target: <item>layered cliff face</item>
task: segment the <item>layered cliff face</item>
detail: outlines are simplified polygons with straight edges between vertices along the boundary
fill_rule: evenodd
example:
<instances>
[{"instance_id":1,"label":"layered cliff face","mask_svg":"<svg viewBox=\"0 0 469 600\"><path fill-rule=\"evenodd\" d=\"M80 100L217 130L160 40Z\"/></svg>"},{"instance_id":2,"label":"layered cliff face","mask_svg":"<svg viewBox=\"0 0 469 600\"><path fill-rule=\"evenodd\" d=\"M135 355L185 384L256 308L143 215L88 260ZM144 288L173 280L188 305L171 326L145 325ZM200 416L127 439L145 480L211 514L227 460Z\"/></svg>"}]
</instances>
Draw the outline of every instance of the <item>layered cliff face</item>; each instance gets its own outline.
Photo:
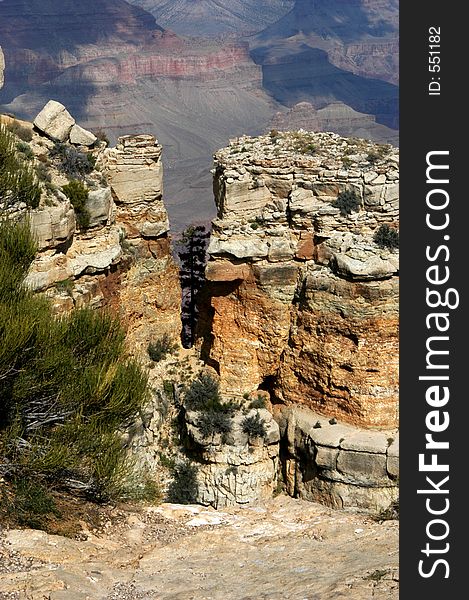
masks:
<instances>
[{"instance_id":1,"label":"layered cliff face","mask_svg":"<svg viewBox=\"0 0 469 600\"><path fill-rule=\"evenodd\" d=\"M124 2L62 2L55 0L28 3L0 2L0 34L7 61L7 83L0 93L3 110L29 120L34 117L51 96L62 103L89 129L104 128L112 142L124 134L143 133L157 134L165 149L167 190L166 203L172 207L173 228L182 229L192 218L194 202L198 207L198 218L206 222L213 217L213 204L210 197L210 157L215 149L225 144L228 137L248 131L258 134L266 128L273 110L273 102L262 89L262 71L252 60L246 43L234 41L182 39L160 27L148 12Z\"/></svg>"},{"instance_id":2,"label":"layered cliff face","mask_svg":"<svg viewBox=\"0 0 469 600\"><path fill-rule=\"evenodd\" d=\"M263 86L277 101L290 107L299 102L310 102L318 110L333 102L341 102L359 112L373 115L377 122L393 129L398 129L398 2L385 0L373 3L366 0L296 0L294 7L287 15L258 34L251 42L251 53L256 62L263 67Z\"/></svg>"},{"instance_id":3,"label":"layered cliff face","mask_svg":"<svg viewBox=\"0 0 469 600\"><path fill-rule=\"evenodd\" d=\"M181 327L180 314L180 291L178 269L171 257L168 216L162 200L162 180L161 147L153 136L125 136L115 148L107 148L91 134L74 123L73 117L59 103L49 103L36 119L36 129L24 122L19 125L31 132L28 152L33 166L41 180L41 199L37 208L29 209L23 203L1 208L13 218L27 216L38 243L39 251L29 271L26 282L32 290L50 297L58 314L80 306L105 307L120 317L127 328L128 347L133 354L144 356L149 342L167 333L175 340L179 339ZM74 207L66 192L69 179L82 179L87 195L83 208ZM69 174L71 169L76 167L77 161L86 161L86 172ZM3 121L11 126L13 119L3 116ZM87 224L83 225L83 214L87 214ZM63 140L59 146L57 139Z\"/></svg>"},{"instance_id":4,"label":"layered cliff face","mask_svg":"<svg viewBox=\"0 0 469 600\"><path fill-rule=\"evenodd\" d=\"M398 227L398 151L390 146L382 146L357 139L344 139L335 134L279 133L276 137L239 138L215 155L214 186L218 215L214 222L206 273L209 284L200 328L202 349L207 361L219 371L223 393L228 397L239 396L260 389L269 390L276 411L283 405L302 404L322 414L362 427L391 428L397 425L398 362L398 251L377 246L373 237L381 226Z\"/></svg>"}]
</instances>

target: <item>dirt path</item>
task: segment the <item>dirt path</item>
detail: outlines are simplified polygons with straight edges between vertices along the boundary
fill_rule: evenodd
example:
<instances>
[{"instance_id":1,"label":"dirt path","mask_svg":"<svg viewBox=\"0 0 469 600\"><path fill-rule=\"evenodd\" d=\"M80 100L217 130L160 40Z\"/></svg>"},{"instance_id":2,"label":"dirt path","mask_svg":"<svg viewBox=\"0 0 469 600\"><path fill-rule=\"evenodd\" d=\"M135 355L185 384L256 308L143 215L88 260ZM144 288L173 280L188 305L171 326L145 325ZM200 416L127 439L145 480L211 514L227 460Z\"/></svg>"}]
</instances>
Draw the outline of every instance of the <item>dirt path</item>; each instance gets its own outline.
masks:
<instances>
[{"instance_id":1,"label":"dirt path","mask_svg":"<svg viewBox=\"0 0 469 600\"><path fill-rule=\"evenodd\" d=\"M117 511L101 530L87 531L77 541L32 530L5 530L0 535L0 600L318 600L340 599L355 600L398 600L398 525L396 521L377 522L361 515L332 510L317 504L280 496L262 506L228 509L222 512L201 507L164 504L137 512Z\"/></svg>"}]
</instances>

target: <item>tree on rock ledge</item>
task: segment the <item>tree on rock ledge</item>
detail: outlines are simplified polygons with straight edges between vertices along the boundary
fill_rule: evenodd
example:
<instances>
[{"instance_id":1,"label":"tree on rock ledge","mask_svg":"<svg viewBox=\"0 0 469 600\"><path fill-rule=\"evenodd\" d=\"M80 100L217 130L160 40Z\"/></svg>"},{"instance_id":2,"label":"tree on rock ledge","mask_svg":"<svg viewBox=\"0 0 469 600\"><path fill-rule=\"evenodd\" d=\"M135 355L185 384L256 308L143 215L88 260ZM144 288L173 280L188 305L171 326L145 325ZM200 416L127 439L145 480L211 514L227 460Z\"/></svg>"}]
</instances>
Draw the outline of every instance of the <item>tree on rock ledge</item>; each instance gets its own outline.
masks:
<instances>
[{"instance_id":1,"label":"tree on rock ledge","mask_svg":"<svg viewBox=\"0 0 469 600\"><path fill-rule=\"evenodd\" d=\"M182 318L183 328L182 339L184 347L190 347L194 344L195 338L195 331L197 319L197 297L204 283L205 279L206 250L210 234L204 226L197 226L191 225L183 232L181 240L178 243L178 254L180 261L180 278L182 290Z\"/></svg>"}]
</instances>

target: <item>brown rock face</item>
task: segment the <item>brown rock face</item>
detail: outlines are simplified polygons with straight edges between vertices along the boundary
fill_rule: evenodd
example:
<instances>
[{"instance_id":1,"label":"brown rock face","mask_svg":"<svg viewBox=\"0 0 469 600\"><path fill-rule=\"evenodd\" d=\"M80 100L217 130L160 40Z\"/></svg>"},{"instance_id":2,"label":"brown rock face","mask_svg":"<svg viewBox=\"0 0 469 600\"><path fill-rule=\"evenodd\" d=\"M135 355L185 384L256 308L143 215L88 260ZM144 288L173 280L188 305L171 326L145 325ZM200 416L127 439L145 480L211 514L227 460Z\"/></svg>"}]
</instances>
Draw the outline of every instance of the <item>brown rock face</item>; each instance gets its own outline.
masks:
<instances>
[{"instance_id":1,"label":"brown rock face","mask_svg":"<svg viewBox=\"0 0 469 600\"><path fill-rule=\"evenodd\" d=\"M260 388L270 391L274 404L303 404L327 416L335 416L346 422L364 427L389 428L397 425L398 358L398 253L396 249L379 247L372 239L381 225L398 226L398 154L396 149L359 140L347 140L334 134L283 133L274 138L240 138L216 155L214 182L218 212L209 249L210 259L207 267L208 291L200 331L207 360L219 370L223 394L236 397Z\"/></svg>"},{"instance_id":2,"label":"brown rock face","mask_svg":"<svg viewBox=\"0 0 469 600\"><path fill-rule=\"evenodd\" d=\"M118 294L120 316L127 322L129 346L144 353L150 341L154 341L164 333L168 333L175 339L179 339L181 327L180 314L181 295L178 269L171 257L168 216L162 200L163 188L163 169L161 160L162 148L151 134L119 137L117 146L106 151L103 160L104 170L110 185L116 209L115 218L124 238L123 243L135 258L122 280Z\"/></svg>"}]
</instances>

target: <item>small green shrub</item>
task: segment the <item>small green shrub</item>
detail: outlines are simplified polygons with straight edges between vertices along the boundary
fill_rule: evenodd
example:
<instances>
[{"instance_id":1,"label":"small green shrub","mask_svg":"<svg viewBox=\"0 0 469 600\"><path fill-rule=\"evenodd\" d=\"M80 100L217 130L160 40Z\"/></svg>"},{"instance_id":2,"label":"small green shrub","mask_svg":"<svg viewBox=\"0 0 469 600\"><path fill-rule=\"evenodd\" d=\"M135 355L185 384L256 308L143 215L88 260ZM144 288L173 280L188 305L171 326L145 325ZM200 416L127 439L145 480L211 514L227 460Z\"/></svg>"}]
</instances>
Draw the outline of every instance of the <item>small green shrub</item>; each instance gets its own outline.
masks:
<instances>
[{"instance_id":1,"label":"small green shrub","mask_svg":"<svg viewBox=\"0 0 469 600\"><path fill-rule=\"evenodd\" d=\"M45 163L41 162L39 162L36 166L35 168L36 174L39 180L44 183L51 183L52 179L52 177L50 171Z\"/></svg>"},{"instance_id":2,"label":"small green shrub","mask_svg":"<svg viewBox=\"0 0 469 600\"><path fill-rule=\"evenodd\" d=\"M399 498L398 500L393 501L388 508L384 509L376 516L376 520L378 521L399 520Z\"/></svg>"},{"instance_id":3,"label":"small green shrub","mask_svg":"<svg viewBox=\"0 0 469 600\"><path fill-rule=\"evenodd\" d=\"M246 434L251 437L264 437L268 434L265 425L265 420L261 419L259 413L255 413L255 415L245 417L242 421L241 424L242 431Z\"/></svg>"},{"instance_id":4,"label":"small green shrub","mask_svg":"<svg viewBox=\"0 0 469 600\"><path fill-rule=\"evenodd\" d=\"M88 153L83 153L75 148L62 143L56 143L50 152L50 156L56 158L58 168L69 177L75 179L83 179L84 176L92 172L95 166L96 160L92 154Z\"/></svg>"},{"instance_id":5,"label":"small green shrub","mask_svg":"<svg viewBox=\"0 0 469 600\"><path fill-rule=\"evenodd\" d=\"M34 154L31 148L27 143L21 141L17 143L17 150L22 154L25 159L30 161L34 160Z\"/></svg>"},{"instance_id":6,"label":"small green shrub","mask_svg":"<svg viewBox=\"0 0 469 600\"><path fill-rule=\"evenodd\" d=\"M161 451L157 454L159 454L159 464L162 466L171 470L175 470L176 464L173 458L167 456L164 452Z\"/></svg>"},{"instance_id":7,"label":"small green shrub","mask_svg":"<svg viewBox=\"0 0 469 600\"><path fill-rule=\"evenodd\" d=\"M332 206L339 209L342 216L346 216L350 214L359 210L361 204L360 199L354 190L345 190L339 194L336 200L332 204Z\"/></svg>"},{"instance_id":8,"label":"small green shrub","mask_svg":"<svg viewBox=\"0 0 469 600\"><path fill-rule=\"evenodd\" d=\"M197 472L197 468L188 461L177 464L174 468L172 474L173 479L168 489L168 501L177 503L188 504L196 502L198 493Z\"/></svg>"},{"instance_id":9,"label":"small green shrub","mask_svg":"<svg viewBox=\"0 0 469 600\"><path fill-rule=\"evenodd\" d=\"M373 239L374 241L380 248L393 250L399 248L399 231L396 229L386 224L382 224L379 228L375 233Z\"/></svg>"},{"instance_id":10,"label":"small green shrub","mask_svg":"<svg viewBox=\"0 0 469 600\"><path fill-rule=\"evenodd\" d=\"M205 373L201 373L197 378L192 381L187 391L186 391L184 399L186 408L190 410L201 411L221 406L221 400L219 392L219 385L217 381L209 375Z\"/></svg>"},{"instance_id":11,"label":"small green shrub","mask_svg":"<svg viewBox=\"0 0 469 600\"><path fill-rule=\"evenodd\" d=\"M226 434L230 432L232 428L232 418L229 412L227 412L220 410L211 409L201 414L197 421L197 427L205 439L216 434Z\"/></svg>"},{"instance_id":12,"label":"small green shrub","mask_svg":"<svg viewBox=\"0 0 469 600\"><path fill-rule=\"evenodd\" d=\"M370 151L367 156L367 160L369 163L374 164L381 158L380 154L375 151Z\"/></svg>"},{"instance_id":13,"label":"small green shrub","mask_svg":"<svg viewBox=\"0 0 469 600\"><path fill-rule=\"evenodd\" d=\"M73 291L74 285L74 280L70 278L66 278L68 279L62 280L60 281L55 284L56 287L59 292L63 292L71 296Z\"/></svg>"},{"instance_id":14,"label":"small green shrub","mask_svg":"<svg viewBox=\"0 0 469 600\"><path fill-rule=\"evenodd\" d=\"M125 333L118 321L105 313L86 309L75 310L58 318L54 317L49 299L34 294L23 285L24 276L34 258L36 247L28 223L17 224L0 220L0 380L1 384L0 421L0 476L11 482L24 480L49 489L62 488L77 490L99 501L131 496L136 469L123 445L122 434L142 411L150 395L147 376L138 364L127 357L124 345Z\"/></svg>"},{"instance_id":15,"label":"small green shrub","mask_svg":"<svg viewBox=\"0 0 469 600\"><path fill-rule=\"evenodd\" d=\"M88 198L88 190L82 182L77 180L71 180L68 184L62 187L62 190L69 199L74 209L78 225L80 229L84 230L88 228L90 224L90 215L86 207L86 201Z\"/></svg>"},{"instance_id":16,"label":"small green shrub","mask_svg":"<svg viewBox=\"0 0 469 600\"><path fill-rule=\"evenodd\" d=\"M25 478L21 478L13 482L13 498L8 504L7 511L13 519L21 525L32 528L45 528L47 516L61 516L52 497L43 484L37 481Z\"/></svg>"},{"instance_id":17,"label":"small green shrub","mask_svg":"<svg viewBox=\"0 0 469 600\"><path fill-rule=\"evenodd\" d=\"M266 403L265 398L259 395L256 399L253 399L250 403L248 407L250 409L265 409L266 407Z\"/></svg>"},{"instance_id":18,"label":"small green shrub","mask_svg":"<svg viewBox=\"0 0 469 600\"><path fill-rule=\"evenodd\" d=\"M296 132L290 133L287 139L289 140L293 150L299 153L304 154L313 155L317 150L317 145L314 143L312 134L298 131Z\"/></svg>"},{"instance_id":19,"label":"small green shrub","mask_svg":"<svg viewBox=\"0 0 469 600\"><path fill-rule=\"evenodd\" d=\"M343 156L342 159L342 163L345 168L348 168L353 165L353 161L347 156Z\"/></svg>"},{"instance_id":20,"label":"small green shrub","mask_svg":"<svg viewBox=\"0 0 469 600\"><path fill-rule=\"evenodd\" d=\"M98 140L102 142L105 142L108 147L110 143L110 141L106 133L102 128L99 128L92 131Z\"/></svg>"},{"instance_id":21,"label":"small green shrub","mask_svg":"<svg viewBox=\"0 0 469 600\"><path fill-rule=\"evenodd\" d=\"M30 142L33 137L33 133L31 129L23 125L15 119L15 120L7 124L7 127L10 132L19 138L24 142Z\"/></svg>"},{"instance_id":22,"label":"small green shrub","mask_svg":"<svg viewBox=\"0 0 469 600\"><path fill-rule=\"evenodd\" d=\"M170 336L166 333L155 342L151 342L148 344L147 351L149 356L152 361L157 362L161 361L169 354L173 353L177 349L177 345L172 341Z\"/></svg>"},{"instance_id":23,"label":"small green shrub","mask_svg":"<svg viewBox=\"0 0 469 600\"><path fill-rule=\"evenodd\" d=\"M380 581L390 573L390 569L382 569L384 570L377 569L365 577L363 579L376 582Z\"/></svg>"}]
</instances>

